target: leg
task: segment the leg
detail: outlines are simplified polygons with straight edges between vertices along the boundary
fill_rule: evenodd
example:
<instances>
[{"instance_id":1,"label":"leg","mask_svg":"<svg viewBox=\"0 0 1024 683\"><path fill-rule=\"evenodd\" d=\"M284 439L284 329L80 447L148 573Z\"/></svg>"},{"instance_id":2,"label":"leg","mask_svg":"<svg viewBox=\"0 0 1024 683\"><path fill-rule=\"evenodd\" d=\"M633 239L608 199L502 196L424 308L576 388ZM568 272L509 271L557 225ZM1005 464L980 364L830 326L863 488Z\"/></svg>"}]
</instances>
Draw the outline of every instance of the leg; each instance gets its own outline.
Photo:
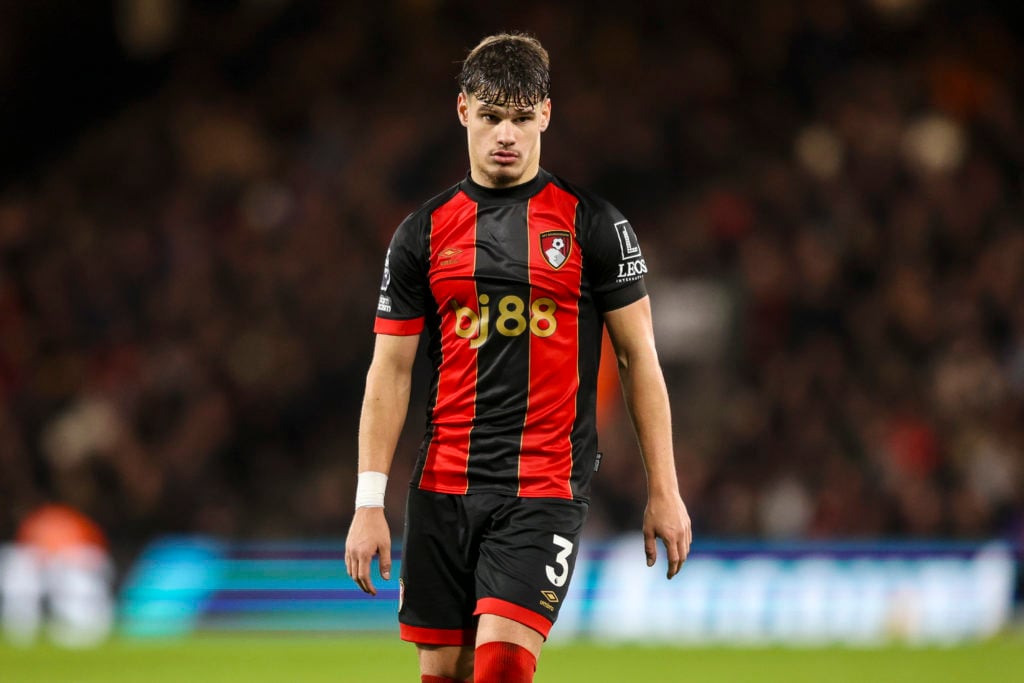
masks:
<instances>
[{"instance_id":1,"label":"leg","mask_svg":"<svg viewBox=\"0 0 1024 683\"><path fill-rule=\"evenodd\" d=\"M469 646L449 646L417 645L420 671L424 681L431 683L463 682L469 679L473 674L474 650Z\"/></svg>"},{"instance_id":2,"label":"leg","mask_svg":"<svg viewBox=\"0 0 1024 683\"><path fill-rule=\"evenodd\" d=\"M474 683L532 683L538 658L545 638L534 629L508 618L492 614L482 614L480 618L477 639L476 662L474 674Z\"/></svg>"},{"instance_id":3,"label":"leg","mask_svg":"<svg viewBox=\"0 0 1024 683\"><path fill-rule=\"evenodd\" d=\"M477 632L474 683L531 683L540 651L567 593L578 548L578 542L587 508L586 504L574 501L518 498L504 501L492 510L489 525L482 539L476 573L477 602L475 612L479 617Z\"/></svg>"},{"instance_id":4,"label":"leg","mask_svg":"<svg viewBox=\"0 0 1024 683\"><path fill-rule=\"evenodd\" d=\"M475 597L469 592L473 585L473 571L466 558L472 554L461 544L473 536L462 509L464 496L453 496L410 489L407 504L404 546L401 566L399 618L401 639L416 644L422 683L462 683L472 675L476 620L472 613Z\"/></svg>"},{"instance_id":5,"label":"leg","mask_svg":"<svg viewBox=\"0 0 1024 683\"><path fill-rule=\"evenodd\" d=\"M476 644L477 648L487 643L494 642L506 642L515 644L529 651L535 659L539 657L544 640L543 636L532 628L511 619L493 614L481 614L479 621Z\"/></svg>"}]
</instances>

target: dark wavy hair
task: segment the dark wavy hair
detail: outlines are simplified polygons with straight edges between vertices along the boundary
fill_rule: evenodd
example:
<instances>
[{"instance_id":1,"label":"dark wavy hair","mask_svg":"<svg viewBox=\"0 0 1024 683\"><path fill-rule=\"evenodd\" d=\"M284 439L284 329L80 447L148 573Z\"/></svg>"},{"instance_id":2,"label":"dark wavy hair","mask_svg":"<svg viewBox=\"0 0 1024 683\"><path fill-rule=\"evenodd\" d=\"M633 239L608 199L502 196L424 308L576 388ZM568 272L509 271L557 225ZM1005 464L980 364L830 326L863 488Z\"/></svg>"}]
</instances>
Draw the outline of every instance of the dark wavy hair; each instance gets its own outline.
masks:
<instances>
[{"instance_id":1,"label":"dark wavy hair","mask_svg":"<svg viewBox=\"0 0 1024 683\"><path fill-rule=\"evenodd\" d=\"M550 60L547 52L536 37L522 33L501 33L486 37L470 52L464 61L458 80L461 91L491 105L527 109L548 98L550 90Z\"/></svg>"}]
</instances>

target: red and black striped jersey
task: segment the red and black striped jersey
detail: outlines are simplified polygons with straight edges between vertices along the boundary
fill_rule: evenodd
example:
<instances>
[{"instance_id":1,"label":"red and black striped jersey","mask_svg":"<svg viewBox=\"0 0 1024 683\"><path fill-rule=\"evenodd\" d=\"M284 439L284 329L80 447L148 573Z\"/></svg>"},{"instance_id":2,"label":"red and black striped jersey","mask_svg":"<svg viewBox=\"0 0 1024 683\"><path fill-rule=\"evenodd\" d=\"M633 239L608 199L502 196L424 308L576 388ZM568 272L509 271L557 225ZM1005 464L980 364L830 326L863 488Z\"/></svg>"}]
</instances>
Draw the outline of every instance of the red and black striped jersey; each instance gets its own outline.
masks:
<instances>
[{"instance_id":1,"label":"red and black striped jersey","mask_svg":"<svg viewBox=\"0 0 1024 683\"><path fill-rule=\"evenodd\" d=\"M376 333L398 335L428 333L428 354L433 367L426 433L413 476L413 486L441 493L499 492L521 496L587 500L597 453L596 414L597 379L604 313L641 299L646 294L643 278L647 268L630 223L612 205L542 170L534 180L511 188L490 189L467 178L433 199L403 221L393 236L386 260L375 326Z\"/></svg>"}]
</instances>

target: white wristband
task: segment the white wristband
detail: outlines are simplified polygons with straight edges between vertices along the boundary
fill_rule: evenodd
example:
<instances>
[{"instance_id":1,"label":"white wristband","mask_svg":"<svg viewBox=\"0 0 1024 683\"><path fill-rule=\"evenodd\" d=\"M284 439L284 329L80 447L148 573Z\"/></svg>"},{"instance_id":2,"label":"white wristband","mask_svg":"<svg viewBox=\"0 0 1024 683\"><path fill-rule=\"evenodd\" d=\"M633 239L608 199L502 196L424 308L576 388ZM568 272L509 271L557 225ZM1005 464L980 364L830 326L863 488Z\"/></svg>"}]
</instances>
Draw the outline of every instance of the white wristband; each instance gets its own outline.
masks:
<instances>
[{"instance_id":1,"label":"white wristband","mask_svg":"<svg viewBox=\"0 0 1024 683\"><path fill-rule=\"evenodd\" d=\"M359 473L355 502L355 508L370 507L384 507L385 491L388 477L385 473L369 471Z\"/></svg>"}]
</instances>

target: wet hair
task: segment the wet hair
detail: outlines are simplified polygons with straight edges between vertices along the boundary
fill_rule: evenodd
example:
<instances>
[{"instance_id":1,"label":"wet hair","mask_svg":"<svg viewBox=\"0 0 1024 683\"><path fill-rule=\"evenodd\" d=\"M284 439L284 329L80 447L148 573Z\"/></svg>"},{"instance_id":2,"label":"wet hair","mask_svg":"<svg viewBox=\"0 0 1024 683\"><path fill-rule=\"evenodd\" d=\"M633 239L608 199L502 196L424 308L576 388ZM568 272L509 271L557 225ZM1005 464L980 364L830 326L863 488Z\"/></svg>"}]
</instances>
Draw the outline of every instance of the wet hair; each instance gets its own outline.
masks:
<instances>
[{"instance_id":1,"label":"wet hair","mask_svg":"<svg viewBox=\"0 0 1024 683\"><path fill-rule=\"evenodd\" d=\"M550 91L550 66L548 53L534 36L521 33L501 33L484 38L468 55L464 61L458 80L462 92L494 106L528 109L547 98Z\"/></svg>"}]
</instances>

